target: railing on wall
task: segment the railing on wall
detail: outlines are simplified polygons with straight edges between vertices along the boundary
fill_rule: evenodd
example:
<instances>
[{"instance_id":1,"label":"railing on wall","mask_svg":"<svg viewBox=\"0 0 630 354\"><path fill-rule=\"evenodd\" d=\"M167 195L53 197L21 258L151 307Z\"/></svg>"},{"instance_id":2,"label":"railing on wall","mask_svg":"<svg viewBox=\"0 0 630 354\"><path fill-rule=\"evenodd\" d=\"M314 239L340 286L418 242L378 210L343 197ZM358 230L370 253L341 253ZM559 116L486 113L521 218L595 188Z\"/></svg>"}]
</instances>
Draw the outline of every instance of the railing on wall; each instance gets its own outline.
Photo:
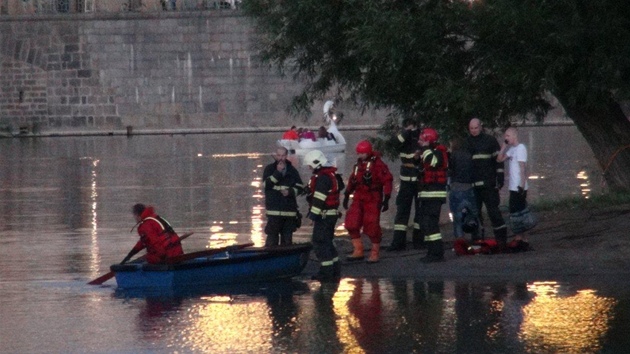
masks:
<instances>
[{"instance_id":1,"label":"railing on wall","mask_svg":"<svg viewBox=\"0 0 630 354\"><path fill-rule=\"evenodd\" d=\"M81 13L89 13L136 12L177 11L200 11L222 9L235 9L240 6L241 0L0 0L0 15L9 16L46 14Z\"/></svg>"}]
</instances>

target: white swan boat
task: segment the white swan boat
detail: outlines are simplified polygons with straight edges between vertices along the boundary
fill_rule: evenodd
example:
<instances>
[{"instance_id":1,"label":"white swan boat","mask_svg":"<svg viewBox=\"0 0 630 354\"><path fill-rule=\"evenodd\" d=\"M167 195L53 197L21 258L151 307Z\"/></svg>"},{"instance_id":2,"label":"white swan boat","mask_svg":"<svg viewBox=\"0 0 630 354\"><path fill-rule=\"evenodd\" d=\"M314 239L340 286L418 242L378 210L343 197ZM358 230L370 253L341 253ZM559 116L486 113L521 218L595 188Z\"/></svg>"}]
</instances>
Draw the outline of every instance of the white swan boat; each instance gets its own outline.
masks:
<instances>
[{"instance_id":1,"label":"white swan boat","mask_svg":"<svg viewBox=\"0 0 630 354\"><path fill-rule=\"evenodd\" d=\"M330 140L323 138L319 138L315 141L309 139L305 139L300 141L294 140L281 139L277 141L278 146L286 147L290 154L295 154L301 156L313 150L321 150L324 154L329 153L337 153L344 152L346 148L346 141L342 134L339 131L336 124L337 118L334 112L334 105L332 101L327 101L324 105L324 118L329 124L327 131L335 137L335 140Z\"/></svg>"}]
</instances>

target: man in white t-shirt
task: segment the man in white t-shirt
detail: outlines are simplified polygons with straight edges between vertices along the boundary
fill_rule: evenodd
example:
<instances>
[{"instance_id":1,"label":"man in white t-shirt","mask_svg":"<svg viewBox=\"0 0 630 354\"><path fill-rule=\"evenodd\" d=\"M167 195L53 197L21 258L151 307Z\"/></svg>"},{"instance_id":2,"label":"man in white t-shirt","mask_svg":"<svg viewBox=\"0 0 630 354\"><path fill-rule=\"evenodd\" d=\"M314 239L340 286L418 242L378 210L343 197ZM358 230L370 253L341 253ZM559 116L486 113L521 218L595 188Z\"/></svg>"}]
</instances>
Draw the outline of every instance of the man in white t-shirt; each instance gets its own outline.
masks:
<instances>
[{"instance_id":1,"label":"man in white t-shirt","mask_svg":"<svg viewBox=\"0 0 630 354\"><path fill-rule=\"evenodd\" d=\"M508 161L509 175L509 213L517 213L527 208L527 202L526 200L528 187L526 171L527 165L527 151L524 144L519 143L518 138L518 134L516 128L511 127L506 130L504 136L505 145L503 145L497 157L498 162ZM515 240L520 240L524 236L521 234L515 234Z\"/></svg>"}]
</instances>

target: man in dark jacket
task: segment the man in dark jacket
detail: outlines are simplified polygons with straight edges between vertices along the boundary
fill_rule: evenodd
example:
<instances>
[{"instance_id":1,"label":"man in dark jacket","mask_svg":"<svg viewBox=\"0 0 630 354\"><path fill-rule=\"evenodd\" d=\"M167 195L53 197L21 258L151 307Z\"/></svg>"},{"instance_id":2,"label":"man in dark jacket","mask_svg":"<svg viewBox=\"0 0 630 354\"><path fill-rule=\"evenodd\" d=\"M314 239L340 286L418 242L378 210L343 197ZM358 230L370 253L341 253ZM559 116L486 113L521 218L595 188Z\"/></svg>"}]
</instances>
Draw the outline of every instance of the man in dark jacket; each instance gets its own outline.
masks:
<instances>
[{"instance_id":1,"label":"man in dark jacket","mask_svg":"<svg viewBox=\"0 0 630 354\"><path fill-rule=\"evenodd\" d=\"M472 156L473 162L473 171L474 181L473 183L477 205L477 209L481 215L482 204L484 203L493 228L494 237L497 243L499 250L505 249L507 238L507 229L503 218L499 208L500 201L499 190L504 186L504 172L503 163L497 162L497 157L500 151L500 147L497 139L483 132L483 128L479 119L474 118L469 121L469 131L470 135L467 139L467 147Z\"/></svg>"},{"instance_id":2,"label":"man in dark jacket","mask_svg":"<svg viewBox=\"0 0 630 354\"><path fill-rule=\"evenodd\" d=\"M392 140L393 145L397 148L401 162L400 171L400 187L396 199L396 215L394 221L394 234L392 244L385 250L390 251L401 251L406 249L407 239L407 230L412 209L414 209L412 242L415 249L424 248L424 241L421 234L419 220L418 178L420 166L416 156L418 149L418 137L419 133L416 121L411 118L406 118L402 124L402 129Z\"/></svg>"},{"instance_id":3,"label":"man in dark jacket","mask_svg":"<svg viewBox=\"0 0 630 354\"><path fill-rule=\"evenodd\" d=\"M288 150L283 147L277 148L274 162L266 166L263 175L263 180L265 195L265 203L267 220L267 224L265 228L266 237L265 246L288 245L292 245L292 235L298 226L298 216L301 220L301 215L299 214L296 196L303 193L304 185L296 168L292 166L291 162L287 160Z\"/></svg>"}]
</instances>

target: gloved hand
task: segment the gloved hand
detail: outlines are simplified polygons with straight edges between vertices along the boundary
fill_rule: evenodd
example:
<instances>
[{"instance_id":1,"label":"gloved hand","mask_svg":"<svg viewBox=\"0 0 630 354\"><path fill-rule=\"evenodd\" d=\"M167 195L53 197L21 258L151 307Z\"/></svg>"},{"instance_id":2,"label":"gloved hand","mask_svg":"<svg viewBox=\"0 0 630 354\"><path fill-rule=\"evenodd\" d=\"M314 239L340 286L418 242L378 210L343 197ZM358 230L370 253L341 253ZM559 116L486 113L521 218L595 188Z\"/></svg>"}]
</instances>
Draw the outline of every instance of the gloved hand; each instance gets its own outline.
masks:
<instances>
[{"instance_id":1,"label":"gloved hand","mask_svg":"<svg viewBox=\"0 0 630 354\"><path fill-rule=\"evenodd\" d=\"M518 186L518 193L520 196L524 196L525 192L524 188L520 186Z\"/></svg>"},{"instance_id":2,"label":"gloved hand","mask_svg":"<svg viewBox=\"0 0 630 354\"><path fill-rule=\"evenodd\" d=\"M343 204L342 202L342 204L344 209L347 210L348 208L349 196L348 194L344 194Z\"/></svg>"},{"instance_id":3,"label":"gloved hand","mask_svg":"<svg viewBox=\"0 0 630 354\"><path fill-rule=\"evenodd\" d=\"M365 172L363 175L363 181L365 185L370 186L372 181L372 177L371 172Z\"/></svg>"},{"instance_id":4,"label":"gloved hand","mask_svg":"<svg viewBox=\"0 0 630 354\"><path fill-rule=\"evenodd\" d=\"M137 251L133 249L132 249L125 258L121 261L121 265L126 263L128 261L135 255L140 252L139 251L139 250Z\"/></svg>"},{"instance_id":5,"label":"gloved hand","mask_svg":"<svg viewBox=\"0 0 630 354\"><path fill-rule=\"evenodd\" d=\"M382 203L381 212L384 212L388 210L389 208L389 204L390 196L388 195L386 195Z\"/></svg>"},{"instance_id":6,"label":"gloved hand","mask_svg":"<svg viewBox=\"0 0 630 354\"><path fill-rule=\"evenodd\" d=\"M497 176L496 187L497 189L501 189L504 185L505 178L504 173L498 173Z\"/></svg>"},{"instance_id":7,"label":"gloved hand","mask_svg":"<svg viewBox=\"0 0 630 354\"><path fill-rule=\"evenodd\" d=\"M322 220L322 216L321 215L317 215L309 212L307 216L308 218L314 222L317 222Z\"/></svg>"}]
</instances>

